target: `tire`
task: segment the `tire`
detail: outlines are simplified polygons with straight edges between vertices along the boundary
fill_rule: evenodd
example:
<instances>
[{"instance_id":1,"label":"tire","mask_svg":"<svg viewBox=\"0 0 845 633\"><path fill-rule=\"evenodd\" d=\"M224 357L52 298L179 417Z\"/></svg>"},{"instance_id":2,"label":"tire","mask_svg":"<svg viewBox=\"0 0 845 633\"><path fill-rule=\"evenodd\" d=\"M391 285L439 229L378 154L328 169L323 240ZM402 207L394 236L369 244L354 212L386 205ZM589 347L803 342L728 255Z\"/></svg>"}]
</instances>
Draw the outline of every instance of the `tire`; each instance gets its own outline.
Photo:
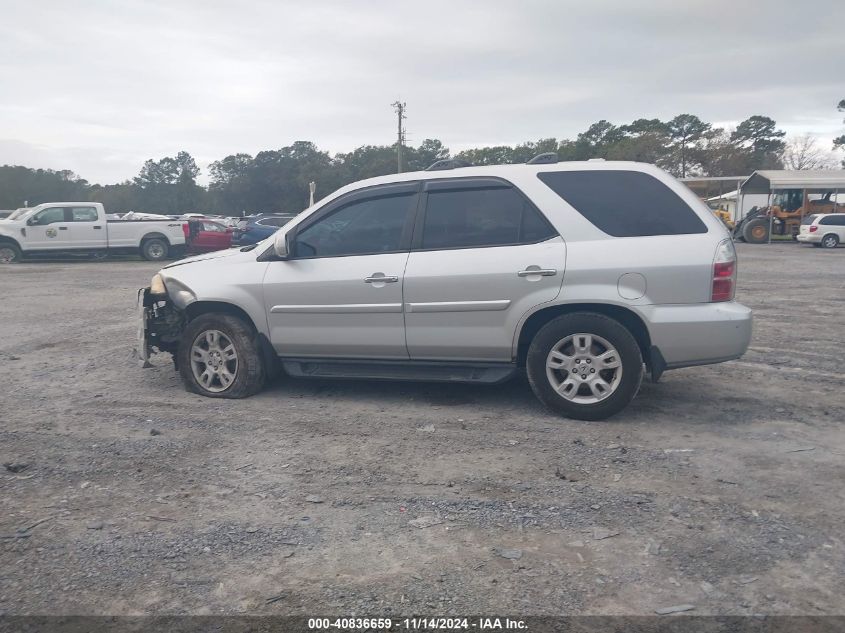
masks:
<instances>
[{"instance_id":1,"label":"tire","mask_svg":"<svg viewBox=\"0 0 845 633\"><path fill-rule=\"evenodd\" d=\"M839 239L837 235L832 233L824 236L819 244L823 247L832 249L837 247L839 243Z\"/></svg>"},{"instance_id":2,"label":"tire","mask_svg":"<svg viewBox=\"0 0 845 633\"><path fill-rule=\"evenodd\" d=\"M533 391L540 401L550 409L567 417L582 420L603 420L617 413L627 406L637 393L643 378L643 361L639 346L631 333L620 323L606 316L595 313L580 312L560 316L547 323L535 336L530 345L526 362L527 375ZM592 344L582 357L576 349L570 347L574 342L585 343L583 336L590 336ZM616 359L618 368L602 369L596 366L601 361L600 356L607 356L608 363ZM562 357L581 360L574 368L569 360L556 369L548 364L556 364ZM600 387L596 379L601 379L610 392L595 396ZM562 395L567 383L571 384L569 396ZM571 369L579 370L570 377ZM582 383L580 376L587 377ZM573 382L577 385L571 390ZM592 361L588 366L587 359ZM561 367L567 365L565 371Z\"/></svg>"},{"instance_id":3,"label":"tire","mask_svg":"<svg viewBox=\"0 0 845 633\"><path fill-rule=\"evenodd\" d=\"M9 242L0 242L0 264L7 264L20 262L22 258L22 253L19 247L13 243Z\"/></svg>"},{"instance_id":4,"label":"tire","mask_svg":"<svg viewBox=\"0 0 845 633\"><path fill-rule=\"evenodd\" d=\"M743 227L742 232L743 237L747 243L758 244L767 242L769 237L769 224L768 220L761 218L756 218L746 223Z\"/></svg>"},{"instance_id":5,"label":"tire","mask_svg":"<svg viewBox=\"0 0 845 633\"><path fill-rule=\"evenodd\" d=\"M166 259L169 251L169 245L165 240L158 238L152 238L144 241L141 246L141 256L148 261L160 261Z\"/></svg>"},{"instance_id":6,"label":"tire","mask_svg":"<svg viewBox=\"0 0 845 633\"><path fill-rule=\"evenodd\" d=\"M256 334L246 323L237 317L218 313L210 313L199 316L188 324L183 333L177 352L177 363L180 375L186 390L206 397L236 399L247 397L259 392L265 384L265 369ZM206 353L205 359L195 360L192 351L195 346ZM234 349L235 357L227 360L229 349ZM210 352L218 352L210 357Z\"/></svg>"}]
</instances>

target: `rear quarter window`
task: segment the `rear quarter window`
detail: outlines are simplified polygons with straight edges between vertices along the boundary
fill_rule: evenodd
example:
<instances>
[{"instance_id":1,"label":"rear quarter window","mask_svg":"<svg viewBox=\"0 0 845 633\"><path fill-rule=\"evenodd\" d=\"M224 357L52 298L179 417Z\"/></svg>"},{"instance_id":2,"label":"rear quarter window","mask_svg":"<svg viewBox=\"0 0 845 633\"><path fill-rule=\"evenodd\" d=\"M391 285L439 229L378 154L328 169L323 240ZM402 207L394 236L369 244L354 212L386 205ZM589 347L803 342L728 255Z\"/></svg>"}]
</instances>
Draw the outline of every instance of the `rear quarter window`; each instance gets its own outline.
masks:
<instances>
[{"instance_id":1,"label":"rear quarter window","mask_svg":"<svg viewBox=\"0 0 845 633\"><path fill-rule=\"evenodd\" d=\"M612 170L540 172L537 177L596 227L611 236L626 237L706 233L708 229L692 208L667 186L649 174L634 171Z\"/></svg>"}]
</instances>

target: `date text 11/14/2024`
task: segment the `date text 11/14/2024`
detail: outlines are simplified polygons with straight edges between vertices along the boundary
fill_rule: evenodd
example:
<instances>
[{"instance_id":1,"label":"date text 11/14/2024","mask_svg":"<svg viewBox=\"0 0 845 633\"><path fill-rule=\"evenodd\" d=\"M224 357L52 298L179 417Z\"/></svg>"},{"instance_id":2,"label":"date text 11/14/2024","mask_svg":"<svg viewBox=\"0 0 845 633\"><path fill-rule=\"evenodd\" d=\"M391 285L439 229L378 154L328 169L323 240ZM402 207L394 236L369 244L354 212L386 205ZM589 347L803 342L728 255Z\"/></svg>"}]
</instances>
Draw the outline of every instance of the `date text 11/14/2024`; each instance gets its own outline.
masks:
<instances>
[{"instance_id":1,"label":"date text 11/14/2024","mask_svg":"<svg viewBox=\"0 0 845 633\"><path fill-rule=\"evenodd\" d=\"M308 618L308 629L315 630L437 630L526 630L528 625L522 620L518 619L491 617L465 618L423 617L404 618L396 621L389 618L377 618L351 617L347 618Z\"/></svg>"}]
</instances>

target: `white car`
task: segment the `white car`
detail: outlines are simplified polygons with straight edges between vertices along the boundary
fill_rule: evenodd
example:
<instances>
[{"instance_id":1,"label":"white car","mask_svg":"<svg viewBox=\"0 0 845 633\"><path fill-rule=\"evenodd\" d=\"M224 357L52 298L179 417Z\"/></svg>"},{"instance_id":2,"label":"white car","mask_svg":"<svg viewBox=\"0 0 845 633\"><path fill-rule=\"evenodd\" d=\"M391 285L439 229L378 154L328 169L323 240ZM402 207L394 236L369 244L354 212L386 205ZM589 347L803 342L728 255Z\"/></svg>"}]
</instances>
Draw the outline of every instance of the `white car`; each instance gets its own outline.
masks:
<instances>
[{"instance_id":1,"label":"white car","mask_svg":"<svg viewBox=\"0 0 845 633\"><path fill-rule=\"evenodd\" d=\"M91 202L52 202L38 205L8 219L0 221L0 263L10 263L19 261L23 258L63 253L88 253L98 255L109 253L136 253L149 260L162 260L185 251L187 232L183 226L186 222L170 220L109 220L102 204Z\"/></svg>"},{"instance_id":2,"label":"white car","mask_svg":"<svg viewBox=\"0 0 845 633\"><path fill-rule=\"evenodd\" d=\"M845 213L832 213L830 214L816 214L805 216L796 239L800 242L811 244L815 247L834 248L845 240Z\"/></svg>"}]
</instances>

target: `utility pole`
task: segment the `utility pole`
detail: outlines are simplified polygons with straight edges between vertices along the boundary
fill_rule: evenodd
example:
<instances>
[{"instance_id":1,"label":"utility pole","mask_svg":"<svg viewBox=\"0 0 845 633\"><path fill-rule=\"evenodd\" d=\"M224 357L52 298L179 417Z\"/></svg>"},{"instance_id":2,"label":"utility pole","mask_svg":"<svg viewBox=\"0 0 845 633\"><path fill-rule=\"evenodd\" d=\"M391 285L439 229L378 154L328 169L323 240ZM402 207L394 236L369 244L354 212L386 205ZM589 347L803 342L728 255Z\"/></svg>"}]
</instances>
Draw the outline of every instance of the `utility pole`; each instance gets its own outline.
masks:
<instances>
[{"instance_id":1,"label":"utility pole","mask_svg":"<svg viewBox=\"0 0 845 633\"><path fill-rule=\"evenodd\" d=\"M397 149L397 173L401 173L403 169L402 163L403 159L403 148L405 140L405 130L403 121L407 118L405 114L406 104L403 102L397 101L391 104L397 114L398 124Z\"/></svg>"}]
</instances>

